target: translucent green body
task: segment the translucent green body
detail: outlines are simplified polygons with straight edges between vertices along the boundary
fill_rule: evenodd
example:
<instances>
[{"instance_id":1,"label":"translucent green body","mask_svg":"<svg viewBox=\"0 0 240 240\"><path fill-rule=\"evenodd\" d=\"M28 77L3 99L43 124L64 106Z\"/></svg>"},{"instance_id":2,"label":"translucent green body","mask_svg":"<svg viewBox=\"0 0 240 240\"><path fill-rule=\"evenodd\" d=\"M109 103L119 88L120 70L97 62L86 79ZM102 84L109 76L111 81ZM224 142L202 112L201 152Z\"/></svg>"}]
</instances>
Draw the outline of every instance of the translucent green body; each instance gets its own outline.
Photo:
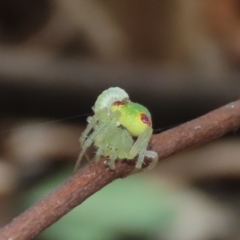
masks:
<instances>
[{"instance_id":1,"label":"translucent green body","mask_svg":"<svg viewBox=\"0 0 240 240\"><path fill-rule=\"evenodd\" d=\"M156 152L147 150L147 146L152 134L152 127L151 116L147 108L137 103L132 102L124 96L122 88L118 97L116 93L120 88L111 88L104 91L98 98L93 109L95 114L91 117L87 119L89 123L86 129L82 134L80 141L82 148L76 168L88 147L93 144L97 149L96 155L95 157L97 162L100 158L101 155L109 158L108 164L112 170L114 169L116 160L128 159L129 160L133 159L138 155L136 166L136 168L141 168L145 157L151 158L153 163L149 165L149 168L154 167L158 160L158 156Z\"/></svg>"}]
</instances>

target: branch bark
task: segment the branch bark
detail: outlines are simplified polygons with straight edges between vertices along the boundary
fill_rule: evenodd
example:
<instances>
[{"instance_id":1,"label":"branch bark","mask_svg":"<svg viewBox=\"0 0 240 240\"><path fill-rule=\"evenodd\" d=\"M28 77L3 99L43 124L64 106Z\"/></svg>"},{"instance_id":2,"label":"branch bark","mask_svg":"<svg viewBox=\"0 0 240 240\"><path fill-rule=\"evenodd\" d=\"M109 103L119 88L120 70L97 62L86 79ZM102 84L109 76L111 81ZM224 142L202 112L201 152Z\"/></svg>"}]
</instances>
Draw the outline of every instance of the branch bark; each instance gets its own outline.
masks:
<instances>
[{"instance_id":1,"label":"branch bark","mask_svg":"<svg viewBox=\"0 0 240 240\"><path fill-rule=\"evenodd\" d=\"M90 196L114 180L127 175L134 169L134 161L119 161L116 165L115 171L109 169L104 163L105 159L102 159L99 163L91 162L71 177L61 186L56 190L38 202L16 218L12 220L12 222L0 229L0 240L22 240L31 239L56 221L75 207L80 204ZM203 116L157 135L152 136L149 147L159 153L159 161L185 149L198 146L209 141L217 138L230 131L237 130L240 126L240 100L228 104Z\"/></svg>"}]
</instances>

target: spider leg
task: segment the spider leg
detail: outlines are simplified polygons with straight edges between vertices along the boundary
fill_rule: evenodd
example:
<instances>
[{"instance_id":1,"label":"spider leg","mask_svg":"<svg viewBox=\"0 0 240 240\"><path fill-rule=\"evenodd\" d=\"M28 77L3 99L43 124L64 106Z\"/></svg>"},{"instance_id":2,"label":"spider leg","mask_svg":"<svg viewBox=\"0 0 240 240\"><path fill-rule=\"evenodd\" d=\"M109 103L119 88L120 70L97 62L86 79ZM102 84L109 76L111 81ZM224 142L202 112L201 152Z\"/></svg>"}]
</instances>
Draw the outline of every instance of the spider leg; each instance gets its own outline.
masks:
<instances>
[{"instance_id":1,"label":"spider leg","mask_svg":"<svg viewBox=\"0 0 240 240\"><path fill-rule=\"evenodd\" d=\"M150 139L152 134L152 130L151 128L147 128L138 138L132 147L130 151L130 157L133 158L138 154L138 160L137 158L136 168L140 169L142 166L144 159L145 156L153 158L153 163L151 164L150 165L152 168L152 164L155 164L153 165L154 167L157 162L158 158L158 154L154 155L155 152L146 150L148 145L149 139Z\"/></svg>"},{"instance_id":2,"label":"spider leg","mask_svg":"<svg viewBox=\"0 0 240 240\"><path fill-rule=\"evenodd\" d=\"M129 153L129 159L131 159L135 157L139 152L145 140L147 141L148 140L147 137L147 130L149 131L147 128L137 139L133 145Z\"/></svg>"},{"instance_id":3,"label":"spider leg","mask_svg":"<svg viewBox=\"0 0 240 240\"><path fill-rule=\"evenodd\" d=\"M95 161L98 162L100 161L100 158L102 154L102 149L98 148L95 156Z\"/></svg>"},{"instance_id":4,"label":"spider leg","mask_svg":"<svg viewBox=\"0 0 240 240\"><path fill-rule=\"evenodd\" d=\"M106 135L109 131L116 126L116 123L120 115L120 112L116 111L115 111L103 122L99 123L99 124L97 127L88 138L84 143L82 147L84 149L89 147L92 143L92 142L97 141L101 141Z\"/></svg>"},{"instance_id":5,"label":"spider leg","mask_svg":"<svg viewBox=\"0 0 240 240\"><path fill-rule=\"evenodd\" d=\"M136 164L136 168L142 168L142 166L146 152L147 147L152 134L152 130L151 128L147 128L142 135L144 136L139 135L141 136L139 136L141 143L142 141L141 147L139 149L138 155L138 159Z\"/></svg>"},{"instance_id":6,"label":"spider leg","mask_svg":"<svg viewBox=\"0 0 240 240\"><path fill-rule=\"evenodd\" d=\"M115 111L104 121L106 122L101 122L88 138L82 145L82 150L79 156L74 169L75 173L78 168L80 164L81 160L87 149L94 141L98 141L105 137L109 130L110 132L112 128L116 126L116 123L119 118L121 112ZM87 127L87 128L84 132L86 135L90 132L93 127L93 123L97 123L96 119L93 118L93 119L89 125L91 124L91 127Z\"/></svg>"},{"instance_id":7,"label":"spider leg","mask_svg":"<svg viewBox=\"0 0 240 240\"><path fill-rule=\"evenodd\" d=\"M158 162L158 154L156 152L152 151L146 151L145 154L145 156L152 159L152 161L148 166L148 168L149 170L155 167Z\"/></svg>"},{"instance_id":8,"label":"spider leg","mask_svg":"<svg viewBox=\"0 0 240 240\"><path fill-rule=\"evenodd\" d=\"M107 110L105 109L103 109L97 113L93 116L88 117L87 120L88 124L86 129L83 132L79 140L81 145L82 146L86 140L88 136L88 135L94 127L96 127L99 121L100 121L100 117L103 116L107 116Z\"/></svg>"},{"instance_id":9,"label":"spider leg","mask_svg":"<svg viewBox=\"0 0 240 240\"><path fill-rule=\"evenodd\" d=\"M108 165L110 169L115 169L115 162L117 158L116 156L111 156L108 162ZM99 162L100 158L102 154L102 151L99 147L96 153L95 160L97 162Z\"/></svg>"},{"instance_id":10,"label":"spider leg","mask_svg":"<svg viewBox=\"0 0 240 240\"><path fill-rule=\"evenodd\" d=\"M115 168L115 162L117 159L117 157L113 155L114 156L111 156L108 162L108 165L110 169L114 170Z\"/></svg>"},{"instance_id":11,"label":"spider leg","mask_svg":"<svg viewBox=\"0 0 240 240\"><path fill-rule=\"evenodd\" d=\"M91 161L90 160L89 156L87 152L85 152L85 157L87 161Z\"/></svg>"},{"instance_id":12,"label":"spider leg","mask_svg":"<svg viewBox=\"0 0 240 240\"><path fill-rule=\"evenodd\" d=\"M91 120L87 126L87 127L83 132L79 140L82 151L81 151L79 156L77 160L74 168L74 172L76 172L79 167L82 158L86 152L86 147L84 150L83 145L89 133L94 127L96 124L98 120L98 118L96 118L92 117ZM86 154L87 159L89 159L89 158Z\"/></svg>"},{"instance_id":13,"label":"spider leg","mask_svg":"<svg viewBox=\"0 0 240 240\"><path fill-rule=\"evenodd\" d=\"M77 160L74 169L74 173L78 169L82 158L86 152L87 147L84 147L84 144L88 136L88 135L91 131L97 124L99 120L98 115L100 114L97 114L92 117L88 117L87 121L88 121L89 124L88 124L86 129L85 129L81 135L80 139L79 140L81 147L82 150ZM99 113L104 113L105 110L104 109ZM89 161L89 158L87 154L86 157ZM91 145L90 143L89 147Z\"/></svg>"},{"instance_id":14,"label":"spider leg","mask_svg":"<svg viewBox=\"0 0 240 240\"><path fill-rule=\"evenodd\" d=\"M93 117L89 120L89 124L88 124L86 129L85 129L81 135L80 139L79 139L81 146L82 146L84 142L87 138L87 137L91 130L92 130L99 120L97 117Z\"/></svg>"},{"instance_id":15,"label":"spider leg","mask_svg":"<svg viewBox=\"0 0 240 240\"><path fill-rule=\"evenodd\" d=\"M79 167L83 156L86 152L86 148L85 150L81 149L83 150L81 151L79 156L76 162L74 169L74 174L78 169ZM88 156L87 158L89 159Z\"/></svg>"}]
</instances>

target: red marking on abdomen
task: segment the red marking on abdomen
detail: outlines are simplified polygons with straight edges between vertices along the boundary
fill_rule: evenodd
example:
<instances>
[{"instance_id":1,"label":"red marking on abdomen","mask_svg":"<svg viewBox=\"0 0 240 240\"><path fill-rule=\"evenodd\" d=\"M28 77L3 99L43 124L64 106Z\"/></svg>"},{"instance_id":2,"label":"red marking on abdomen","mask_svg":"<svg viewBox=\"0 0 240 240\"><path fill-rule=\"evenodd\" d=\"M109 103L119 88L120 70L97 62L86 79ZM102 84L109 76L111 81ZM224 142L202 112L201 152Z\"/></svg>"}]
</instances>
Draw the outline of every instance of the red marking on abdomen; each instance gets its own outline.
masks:
<instances>
[{"instance_id":1,"label":"red marking on abdomen","mask_svg":"<svg viewBox=\"0 0 240 240\"><path fill-rule=\"evenodd\" d=\"M153 125L152 124L150 117L143 113L142 114L141 112L140 117L143 123L147 124L149 126Z\"/></svg>"}]
</instances>

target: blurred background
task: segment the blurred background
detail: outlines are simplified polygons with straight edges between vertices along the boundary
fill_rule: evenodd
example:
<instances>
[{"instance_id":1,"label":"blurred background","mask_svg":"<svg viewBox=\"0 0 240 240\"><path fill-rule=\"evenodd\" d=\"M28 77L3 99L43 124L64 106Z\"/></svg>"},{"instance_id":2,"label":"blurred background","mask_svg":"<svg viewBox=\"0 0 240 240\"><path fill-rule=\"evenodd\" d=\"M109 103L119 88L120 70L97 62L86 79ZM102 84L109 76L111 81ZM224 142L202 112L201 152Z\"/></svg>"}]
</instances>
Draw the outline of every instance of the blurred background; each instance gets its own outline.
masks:
<instances>
[{"instance_id":1,"label":"blurred background","mask_svg":"<svg viewBox=\"0 0 240 240\"><path fill-rule=\"evenodd\" d=\"M231 101L238 99L240 91L240 2L236 0L153 0L144 1L108 0L57 0L10 0L0 2L0 194L0 224L4 225L29 206L51 191L71 175L80 149L78 140L82 130L86 127L86 120L98 95L108 87L119 86L128 92L132 100L146 105L153 115L154 130L165 129L192 119ZM116 181L97 193L41 234L35 238L41 240L64 239L107 240L211 240L240 239L240 140L237 131L200 148L184 152L159 163L154 170Z\"/></svg>"}]
</instances>

